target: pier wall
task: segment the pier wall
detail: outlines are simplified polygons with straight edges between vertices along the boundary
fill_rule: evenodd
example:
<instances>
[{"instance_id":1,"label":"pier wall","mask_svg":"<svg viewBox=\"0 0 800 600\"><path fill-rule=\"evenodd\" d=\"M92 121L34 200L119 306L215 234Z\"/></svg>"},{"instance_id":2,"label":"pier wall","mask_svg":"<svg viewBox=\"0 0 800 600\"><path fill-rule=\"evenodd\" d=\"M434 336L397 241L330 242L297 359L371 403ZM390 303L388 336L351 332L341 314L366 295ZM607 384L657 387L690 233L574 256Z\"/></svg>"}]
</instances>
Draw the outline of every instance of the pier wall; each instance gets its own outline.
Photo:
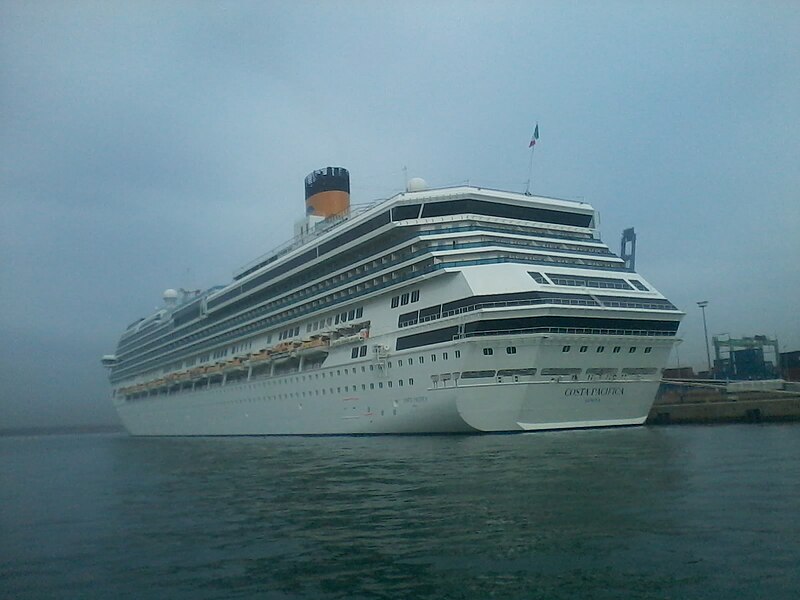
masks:
<instances>
[{"instance_id":1,"label":"pier wall","mask_svg":"<svg viewBox=\"0 0 800 600\"><path fill-rule=\"evenodd\" d=\"M716 423L739 422L800 421L800 390L798 386L789 384L784 390L766 391L744 391L732 393L722 389L697 388L686 386L663 384L647 419L648 424Z\"/></svg>"}]
</instances>

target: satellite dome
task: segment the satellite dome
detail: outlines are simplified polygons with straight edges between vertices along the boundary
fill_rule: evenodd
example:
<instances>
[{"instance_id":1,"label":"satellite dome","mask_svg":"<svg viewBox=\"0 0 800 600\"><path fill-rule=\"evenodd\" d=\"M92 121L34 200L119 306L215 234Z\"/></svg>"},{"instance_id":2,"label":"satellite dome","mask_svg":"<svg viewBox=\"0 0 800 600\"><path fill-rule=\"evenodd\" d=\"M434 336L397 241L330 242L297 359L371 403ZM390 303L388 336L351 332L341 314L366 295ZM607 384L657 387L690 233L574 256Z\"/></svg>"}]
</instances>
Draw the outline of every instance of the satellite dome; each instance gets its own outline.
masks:
<instances>
[{"instance_id":1,"label":"satellite dome","mask_svg":"<svg viewBox=\"0 0 800 600\"><path fill-rule=\"evenodd\" d=\"M164 302L167 307L172 307L176 306L178 298L178 293L175 289L169 288L163 292L163 298Z\"/></svg>"},{"instance_id":2,"label":"satellite dome","mask_svg":"<svg viewBox=\"0 0 800 600\"><path fill-rule=\"evenodd\" d=\"M407 192L415 192L424 191L428 189L428 184L423 178L415 177L410 179L407 183Z\"/></svg>"}]
</instances>

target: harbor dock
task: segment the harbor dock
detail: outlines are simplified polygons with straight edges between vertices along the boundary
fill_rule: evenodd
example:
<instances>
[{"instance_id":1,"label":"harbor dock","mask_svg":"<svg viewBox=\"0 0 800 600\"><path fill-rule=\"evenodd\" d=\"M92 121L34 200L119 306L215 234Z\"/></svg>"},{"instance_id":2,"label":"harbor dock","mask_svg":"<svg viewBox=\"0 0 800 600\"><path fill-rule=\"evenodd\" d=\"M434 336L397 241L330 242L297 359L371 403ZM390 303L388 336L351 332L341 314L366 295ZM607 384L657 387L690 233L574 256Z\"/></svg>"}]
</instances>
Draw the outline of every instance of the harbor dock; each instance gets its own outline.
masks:
<instances>
[{"instance_id":1,"label":"harbor dock","mask_svg":"<svg viewBox=\"0 0 800 600\"><path fill-rule=\"evenodd\" d=\"M800 420L800 383L777 380L766 382L736 382L732 383L709 381L665 381L662 384L655 402L647 419L647 424L679 424L702 423L792 421Z\"/></svg>"}]
</instances>

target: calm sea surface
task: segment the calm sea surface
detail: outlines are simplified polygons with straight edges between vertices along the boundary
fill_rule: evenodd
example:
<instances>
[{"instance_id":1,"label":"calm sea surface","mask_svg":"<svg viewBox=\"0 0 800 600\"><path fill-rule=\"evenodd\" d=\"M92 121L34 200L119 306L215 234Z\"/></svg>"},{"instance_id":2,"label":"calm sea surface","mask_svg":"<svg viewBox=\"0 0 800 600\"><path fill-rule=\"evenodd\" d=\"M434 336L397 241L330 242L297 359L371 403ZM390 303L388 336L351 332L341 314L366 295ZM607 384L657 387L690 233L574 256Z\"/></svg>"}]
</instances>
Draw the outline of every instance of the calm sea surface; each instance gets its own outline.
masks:
<instances>
[{"instance_id":1,"label":"calm sea surface","mask_svg":"<svg viewBox=\"0 0 800 600\"><path fill-rule=\"evenodd\" d=\"M14 437L0 438L0 598L466 598L800 598L800 425L786 425L682 426L560 432L523 435L294 438L187 438L137 439L115 434Z\"/></svg>"}]
</instances>

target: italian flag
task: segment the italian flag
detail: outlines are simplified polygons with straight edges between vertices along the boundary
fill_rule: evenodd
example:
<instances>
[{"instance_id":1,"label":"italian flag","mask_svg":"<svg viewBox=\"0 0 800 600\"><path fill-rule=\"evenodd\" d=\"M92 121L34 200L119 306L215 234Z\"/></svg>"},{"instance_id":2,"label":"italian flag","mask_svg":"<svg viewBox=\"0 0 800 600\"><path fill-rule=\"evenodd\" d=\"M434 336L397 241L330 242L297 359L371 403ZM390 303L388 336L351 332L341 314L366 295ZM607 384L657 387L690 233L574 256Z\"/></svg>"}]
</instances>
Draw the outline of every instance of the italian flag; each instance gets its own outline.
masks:
<instances>
[{"instance_id":1,"label":"italian flag","mask_svg":"<svg viewBox=\"0 0 800 600\"><path fill-rule=\"evenodd\" d=\"M537 123L531 139L529 144L529 148L531 148L535 146L537 141L539 138L539 132L538 123Z\"/></svg>"}]
</instances>

